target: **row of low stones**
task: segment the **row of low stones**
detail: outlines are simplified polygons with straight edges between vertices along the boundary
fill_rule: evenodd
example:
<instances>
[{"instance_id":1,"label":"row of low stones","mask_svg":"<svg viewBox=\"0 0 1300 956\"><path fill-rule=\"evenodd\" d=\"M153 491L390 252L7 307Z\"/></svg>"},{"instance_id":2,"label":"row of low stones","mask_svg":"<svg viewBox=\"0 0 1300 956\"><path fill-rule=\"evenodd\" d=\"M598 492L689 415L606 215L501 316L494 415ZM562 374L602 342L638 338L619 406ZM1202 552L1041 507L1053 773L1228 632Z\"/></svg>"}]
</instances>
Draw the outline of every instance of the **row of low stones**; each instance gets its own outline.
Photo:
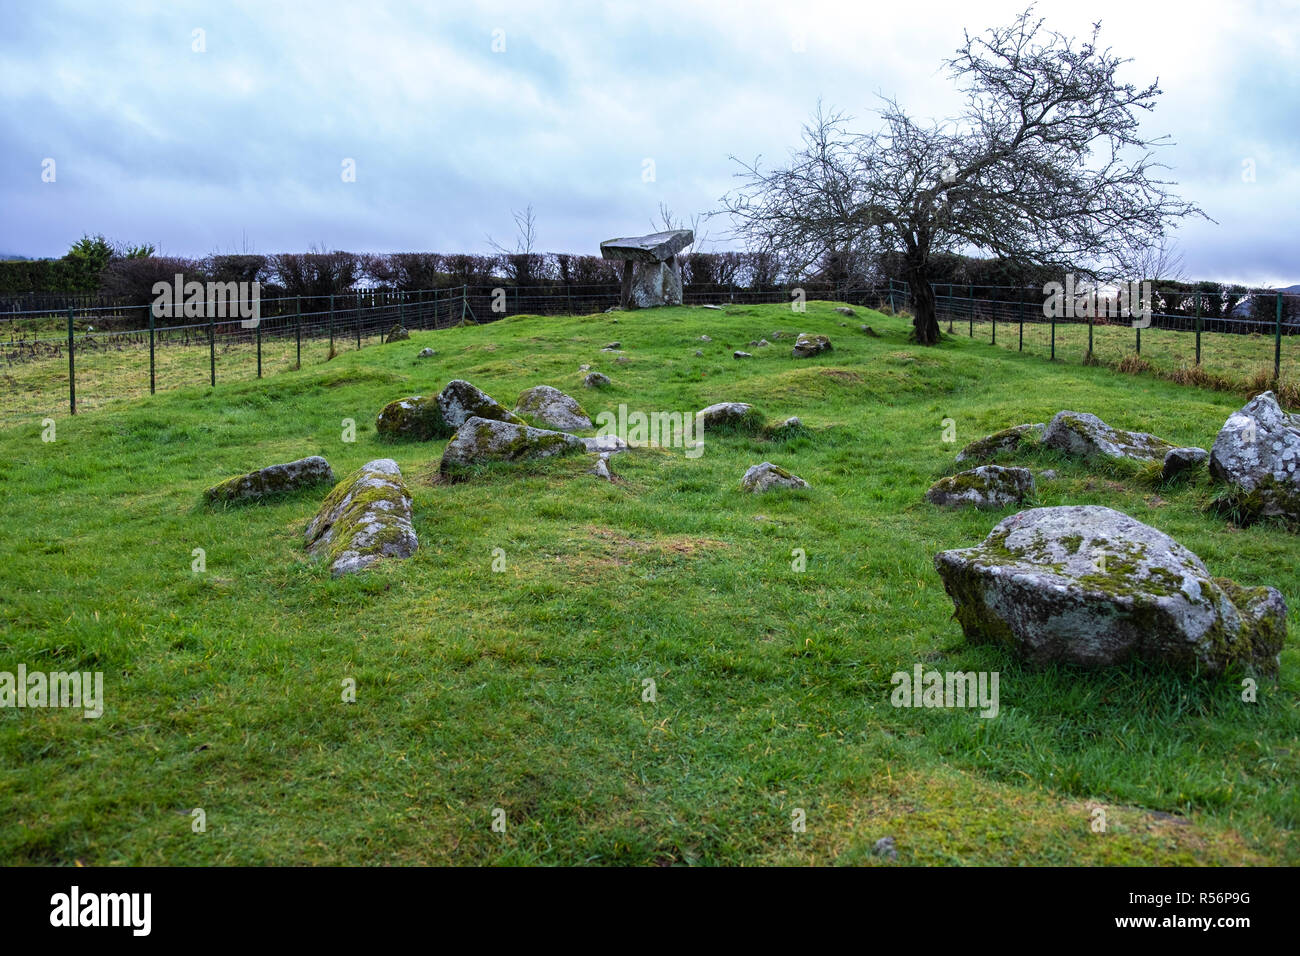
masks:
<instances>
[{"instance_id":1,"label":"row of low stones","mask_svg":"<svg viewBox=\"0 0 1300 956\"><path fill-rule=\"evenodd\" d=\"M1113 509L1097 506L1032 508L1002 520L978 547L942 552L934 560L967 641L1006 645L1034 664L1067 663L1088 666L1110 665L1134 658L1181 670L1218 675L1233 668L1273 676L1286 632L1287 607L1281 593L1270 587L1249 588L1210 575L1202 559L1165 534ZM1047 425L1018 425L966 447L960 460L985 459L1035 438L1068 454L1161 462L1166 476L1208 460L1212 477L1260 495L1266 513L1300 518L1300 420L1282 411L1272 393L1265 392L1229 417L1210 450L1179 448L1148 434L1115 430L1094 416L1062 411ZM1003 505L1021 501L1034 487L1028 469L985 465L937 483L926 497L943 504Z\"/></svg>"},{"instance_id":2,"label":"row of low stones","mask_svg":"<svg viewBox=\"0 0 1300 956\"><path fill-rule=\"evenodd\" d=\"M440 462L440 474L454 478L468 468L482 463L546 458L554 455L583 451L597 455L595 474L611 479L607 458L628 446L614 436L587 437L529 426L486 394L464 380L455 380L431 399L417 396L391 403L381 411L377 424L380 435L424 440L451 435ZM378 458L334 486L309 525L305 542L309 553L328 562L334 576L359 571L383 557L410 557L419 545L412 523L411 497L395 461ZM230 478L204 492L208 503L219 503L253 499L336 481L327 460L315 456ZM549 386L538 386L522 393L515 411L558 426L591 429L591 420L572 398ZM747 491L761 492L776 488L808 488L808 482L766 461L747 470L740 485ZM752 406L744 403L718 403L696 413L702 429L735 427L753 416ZM781 427L798 427L798 419L788 419Z\"/></svg>"},{"instance_id":3,"label":"row of low stones","mask_svg":"<svg viewBox=\"0 0 1300 956\"><path fill-rule=\"evenodd\" d=\"M1207 463L1212 477L1256 498L1260 515L1300 520L1300 417L1283 412L1272 392L1263 392L1229 417L1219 432L1210 451L1196 447L1180 447L1150 434L1116 429L1092 414L1061 410L1048 424L1019 424L969 444L958 453L956 461L988 461L1023 444L1038 443L1071 456L1161 463L1161 478L1168 482ZM998 508L1020 502L1034 490L1034 480L1028 469L985 464L938 481L927 491L927 499L936 504Z\"/></svg>"}]
</instances>

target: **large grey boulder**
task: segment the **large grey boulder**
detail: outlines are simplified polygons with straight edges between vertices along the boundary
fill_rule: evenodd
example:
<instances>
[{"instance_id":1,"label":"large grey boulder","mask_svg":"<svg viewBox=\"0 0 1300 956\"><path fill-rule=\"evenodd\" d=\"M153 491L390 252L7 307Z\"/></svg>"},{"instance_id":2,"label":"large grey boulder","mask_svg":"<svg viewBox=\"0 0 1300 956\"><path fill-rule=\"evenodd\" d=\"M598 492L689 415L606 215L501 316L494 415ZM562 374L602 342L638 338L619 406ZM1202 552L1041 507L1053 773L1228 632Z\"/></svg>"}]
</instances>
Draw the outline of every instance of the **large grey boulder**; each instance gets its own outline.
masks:
<instances>
[{"instance_id":1,"label":"large grey boulder","mask_svg":"<svg viewBox=\"0 0 1300 956\"><path fill-rule=\"evenodd\" d=\"M833 349L828 336L799 333L792 349L792 357L797 358L810 357Z\"/></svg>"},{"instance_id":2,"label":"large grey boulder","mask_svg":"<svg viewBox=\"0 0 1300 956\"><path fill-rule=\"evenodd\" d=\"M381 438L425 441L433 439L449 437L467 418L475 416L519 423L519 419L488 395L464 380L453 380L436 397L412 396L389 403L380 412L376 422L376 431Z\"/></svg>"},{"instance_id":3,"label":"large grey boulder","mask_svg":"<svg viewBox=\"0 0 1300 956\"><path fill-rule=\"evenodd\" d=\"M805 489L811 487L807 481L768 461L748 468L741 480L741 489L753 493L762 493L774 488L787 489Z\"/></svg>"},{"instance_id":4,"label":"large grey boulder","mask_svg":"<svg viewBox=\"0 0 1300 956\"><path fill-rule=\"evenodd\" d=\"M994 509L1022 503L1036 489L1032 473L1025 468L984 465L971 470L943 478L931 486L925 496L930 503L946 507L960 507L971 506L984 509Z\"/></svg>"},{"instance_id":5,"label":"large grey boulder","mask_svg":"<svg viewBox=\"0 0 1300 956\"><path fill-rule=\"evenodd\" d=\"M589 445L581 438L570 434L490 419L471 417L457 431L445 448L440 465L440 474L455 478L471 467L492 462L516 462L587 450Z\"/></svg>"},{"instance_id":6,"label":"large grey boulder","mask_svg":"<svg viewBox=\"0 0 1300 956\"><path fill-rule=\"evenodd\" d=\"M1147 433L1127 431L1111 427L1095 415L1070 411L1060 411L1049 422L1042 436L1042 444L1074 456L1085 457L1101 456L1116 459L1142 462L1161 461L1174 445Z\"/></svg>"},{"instance_id":7,"label":"large grey boulder","mask_svg":"<svg viewBox=\"0 0 1300 956\"><path fill-rule=\"evenodd\" d=\"M590 429L594 427L587 413L574 398L548 385L542 385L527 389L519 395L514 412L516 416L526 415L536 422L559 430Z\"/></svg>"},{"instance_id":8,"label":"large grey boulder","mask_svg":"<svg viewBox=\"0 0 1300 956\"><path fill-rule=\"evenodd\" d=\"M228 502L259 498L270 495L288 492L326 482L335 482L335 477L327 460L319 456L313 456L287 463L275 465L227 479L205 491L204 496L209 503Z\"/></svg>"},{"instance_id":9,"label":"large grey boulder","mask_svg":"<svg viewBox=\"0 0 1300 956\"><path fill-rule=\"evenodd\" d=\"M1006 518L976 547L938 553L934 563L955 606L955 616L969 642L1002 644L1034 664L1062 663L1095 667L1119 664L1133 657L1181 671L1215 675L1237 666L1265 675L1275 674L1286 629L1286 605L1279 591L1266 587L1247 588L1211 575L1200 558L1162 532L1118 511L1096 505L1029 509Z\"/></svg>"},{"instance_id":10,"label":"large grey boulder","mask_svg":"<svg viewBox=\"0 0 1300 956\"><path fill-rule=\"evenodd\" d=\"M1300 518L1300 416L1284 413L1271 390L1255 397L1241 409L1230 416L1216 437L1210 452L1209 469L1212 477L1256 496L1259 514Z\"/></svg>"},{"instance_id":11,"label":"large grey boulder","mask_svg":"<svg viewBox=\"0 0 1300 956\"><path fill-rule=\"evenodd\" d=\"M337 485L326 499L306 530L305 543L309 554L328 563L334 576L360 571L385 558L407 558L415 553L419 543L412 525L411 497L396 463L389 458L370 461Z\"/></svg>"},{"instance_id":12,"label":"large grey boulder","mask_svg":"<svg viewBox=\"0 0 1300 956\"><path fill-rule=\"evenodd\" d=\"M1032 443L1040 441L1046 427L1045 423L1027 423L1013 426L969 443L956 456L956 462L972 461L988 461L1002 454L1015 451L1023 443Z\"/></svg>"}]
</instances>

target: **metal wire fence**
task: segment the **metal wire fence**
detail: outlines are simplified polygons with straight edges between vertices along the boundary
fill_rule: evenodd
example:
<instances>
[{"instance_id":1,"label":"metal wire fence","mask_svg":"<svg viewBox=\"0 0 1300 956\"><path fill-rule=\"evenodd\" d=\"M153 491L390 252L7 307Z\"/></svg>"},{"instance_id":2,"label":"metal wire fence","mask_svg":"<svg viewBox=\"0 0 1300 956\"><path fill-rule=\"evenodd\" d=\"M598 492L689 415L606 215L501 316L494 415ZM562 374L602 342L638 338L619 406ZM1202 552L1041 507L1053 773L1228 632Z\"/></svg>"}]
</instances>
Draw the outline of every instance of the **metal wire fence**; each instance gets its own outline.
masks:
<instances>
[{"instance_id":1,"label":"metal wire fence","mask_svg":"<svg viewBox=\"0 0 1300 956\"><path fill-rule=\"evenodd\" d=\"M1149 327L1135 327L1132 319L1113 316L1045 316L1044 293L1037 288L966 286L933 285L940 324L947 332L987 341L992 345L1037 355L1055 361L1116 365L1127 362L1134 368L1149 368L1166 373L1198 373L1207 384L1239 385L1269 381L1295 383L1300 380L1300 295L1271 291L1242 294L1235 302L1225 302L1223 294L1155 289Z\"/></svg>"},{"instance_id":2,"label":"metal wire fence","mask_svg":"<svg viewBox=\"0 0 1300 956\"><path fill-rule=\"evenodd\" d=\"M332 295L279 297L260 300L260 318L253 328L230 315L208 316L207 301L190 303L190 318L156 318L150 305L127 306L66 299L0 315L0 421L27 421L45 416L82 412L165 390L261 378L267 374L326 362L340 353L384 342L396 328L427 330L494 321L512 315L593 314L618 307L620 292L618 284L513 286L483 284L417 291L361 290ZM706 286L687 289L685 304L767 303L793 301L789 288L750 289ZM890 301L888 290L863 290L854 300L878 305ZM833 297L836 292L807 287L803 295Z\"/></svg>"},{"instance_id":3,"label":"metal wire fence","mask_svg":"<svg viewBox=\"0 0 1300 956\"><path fill-rule=\"evenodd\" d=\"M259 378L266 374L325 362L342 352L385 342L394 329L424 330L487 322L513 315L593 314L618 307L619 285L468 285L415 291L358 290L332 295L279 297L260 301L260 320L252 328L238 318L207 315L206 303L194 304L190 318L156 319L150 306L59 302L62 308L40 307L0 315L0 421L84 411L163 390ZM1271 322L1257 292L1245 313L1196 292L1156 292L1150 327L1138 329L1127 320L1104 317L1050 318L1044 315L1044 294L1036 288L935 285L936 311L945 330L1057 361L1118 364L1128 361L1166 373L1194 370L1210 378L1205 383L1231 386L1263 381L1300 382L1300 296L1270 292ZM811 286L749 289L727 286L687 288L685 304L791 303L792 297L825 298L871 307L907 308L911 300L908 284L890 279L887 284L851 289Z\"/></svg>"}]
</instances>

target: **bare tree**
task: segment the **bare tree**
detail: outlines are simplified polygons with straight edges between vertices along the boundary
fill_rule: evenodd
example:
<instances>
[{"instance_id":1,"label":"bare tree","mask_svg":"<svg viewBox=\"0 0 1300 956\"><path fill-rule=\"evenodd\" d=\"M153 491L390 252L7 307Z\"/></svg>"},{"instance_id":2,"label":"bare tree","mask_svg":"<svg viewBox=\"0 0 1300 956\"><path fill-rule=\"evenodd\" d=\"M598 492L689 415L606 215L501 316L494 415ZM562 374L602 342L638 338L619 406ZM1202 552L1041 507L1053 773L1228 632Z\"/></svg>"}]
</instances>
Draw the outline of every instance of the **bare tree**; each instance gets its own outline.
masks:
<instances>
[{"instance_id":1,"label":"bare tree","mask_svg":"<svg viewBox=\"0 0 1300 956\"><path fill-rule=\"evenodd\" d=\"M513 211L512 215L516 225L517 234L515 247L513 252L488 235L487 241L500 255L508 277L514 281L516 285L526 285L538 278L541 271L542 257L535 252L536 240L536 215L531 204L523 211Z\"/></svg>"},{"instance_id":2,"label":"bare tree","mask_svg":"<svg viewBox=\"0 0 1300 956\"><path fill-rule=\"evenodd\" d=\"M969 33L947 66L968 99L959 118L925 124L915 121L890 99L880 111L884 128L873 134L850 133L848 115L818 109L788 167L762 171L757 161L740 164L743 185L721 199L740 236L755 246L780 252L795 273L806 273L828 254L897 254L915 302L914 338L922 344L936 344L941 337L930 282L933 254L979 249L1023 268L1034 266L1075 271L1095 280L1121 278L1137 252L1159 244L1173 221L1204 212L1168 192L1172 183L1159 179L1151 150L1167 141L1139 135L1137 111L1151 111L1161 90L1155 82L1141 89L1118 81L1116 70L1128 62L1097 46L1100 23L1084 43L1047 29L1029 7L1010 24L973 39Z\"/></svg>"}]
</instances>

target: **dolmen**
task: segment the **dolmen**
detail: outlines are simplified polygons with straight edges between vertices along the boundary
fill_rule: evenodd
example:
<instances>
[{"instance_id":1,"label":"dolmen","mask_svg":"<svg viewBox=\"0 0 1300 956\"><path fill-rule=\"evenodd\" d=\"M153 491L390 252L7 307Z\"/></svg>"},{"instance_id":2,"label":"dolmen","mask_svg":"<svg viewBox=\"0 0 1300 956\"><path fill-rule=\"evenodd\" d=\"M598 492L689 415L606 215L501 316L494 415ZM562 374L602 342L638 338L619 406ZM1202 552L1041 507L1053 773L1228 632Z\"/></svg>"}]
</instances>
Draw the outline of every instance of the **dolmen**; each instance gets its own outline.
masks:
<instances>
[{"instance_id":1,"label":"dolmen","mask_svg":"<svg viewBox=\"0 0 1300 956\"><path fill-rule=\"evenodd\" d=\"M694 241L693 230L679 229L642 236L610 239L600 244L602 258L623 261L620 308L624 310L680 305L684 302L679 253Z\"/></svg>"}]
</instances>

